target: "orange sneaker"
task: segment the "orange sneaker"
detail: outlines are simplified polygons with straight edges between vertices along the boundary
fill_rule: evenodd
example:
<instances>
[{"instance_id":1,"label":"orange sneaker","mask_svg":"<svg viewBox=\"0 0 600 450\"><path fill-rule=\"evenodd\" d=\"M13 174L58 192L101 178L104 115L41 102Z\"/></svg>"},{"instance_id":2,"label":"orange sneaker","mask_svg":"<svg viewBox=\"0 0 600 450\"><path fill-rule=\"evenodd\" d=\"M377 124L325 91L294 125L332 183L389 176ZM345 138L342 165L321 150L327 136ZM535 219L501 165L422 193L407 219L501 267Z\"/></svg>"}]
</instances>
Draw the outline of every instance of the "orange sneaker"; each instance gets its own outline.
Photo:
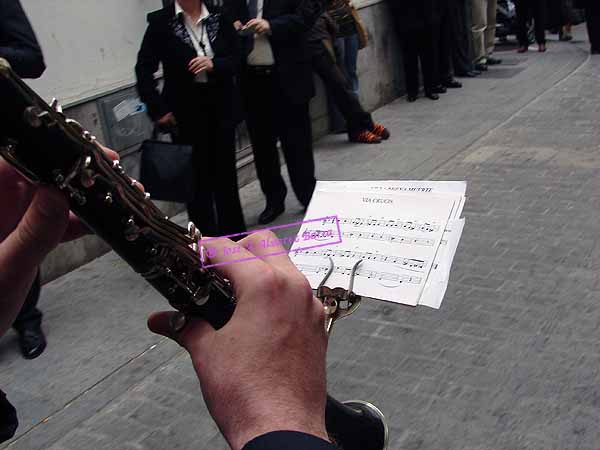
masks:
<instances>
[{"instance_id":1,"label":"orange sneaker","mask_svg":"<svg viewBox=\"0 0 600 450\"><path fill-rule=\"evenodd\" d=\"M390 138L390 134L388 130L381 124L376 123L374 126L370 131L374 134L379 137L383 140L386 140Z\"/></svg>"},{"instance_id":2,"label":"orange sneaker","mask_svg":"<svg viewBox=\"0 0 600 450\"><path fill-rule=\"evenodd\" d=\"M366 130L361 132L349 135L349 139L351 142L371 144L379 144L382 142L381 138L369 130Z\"/></svg>"}]
</instances>

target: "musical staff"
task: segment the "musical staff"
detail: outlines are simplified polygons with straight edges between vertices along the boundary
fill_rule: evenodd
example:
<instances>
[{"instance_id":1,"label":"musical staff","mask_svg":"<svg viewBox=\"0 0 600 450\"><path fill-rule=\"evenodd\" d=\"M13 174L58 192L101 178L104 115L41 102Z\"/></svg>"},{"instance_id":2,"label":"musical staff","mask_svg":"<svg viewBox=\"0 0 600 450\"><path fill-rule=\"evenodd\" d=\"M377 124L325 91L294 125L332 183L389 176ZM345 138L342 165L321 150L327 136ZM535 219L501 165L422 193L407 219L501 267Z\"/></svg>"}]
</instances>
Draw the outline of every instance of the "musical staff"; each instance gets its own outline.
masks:
<instances>
[{"instance_id":1,"label":"musical staff","mask_svg":"<svg viewBox=\"0 0 600 450\"><path fill-rule=\"evenodd\" d=\"M417 238L384 233L360 232L342 232L342 237L350 239L364 239L381 241L393 243L410 245L431 246L435 245L435 239Z\"/></svg>"},{"instance_id":2,"label":"musical staff","mask_svg":"<svg viewBox=\"0 0 600 450\"><path fill-rule=\"evenodd\" d=\"M355 276L375 280L381 282L394 282L400 284L404 283L411 284L421 284L423 280L422 277L403 275L394 273L373 271L359 268L356 272ZM327 273L330 267L326 265L315 265L297 264L297 268L304 273L315 273L313 274ZM349 276L351 273L353 267L334 266L333 273Z\"/></svg>"},{"instance_id":3,"label":"musical staff","mask_svg":"<svg viewBox=\"0 0 600 450\"><path fill-rule=\"evenodd\" d=\"M415 221L407 221L399 219L352 218L339 217L339 225L351 225L355 227L370 227L375 226L386 227L392 229L401 229L405 231L414 231L430 233L438 231L441 227L435 223ZM329 218L322 221L322 225L333 224L336 222L335 218Z\"/></svg>"},{"instance_id":4,"label":"musical staff","mask_svg":"<svg viewBox=\"0 0 600 450\"><path fill-rule=\"evenodd\" d=\"M427 261L420 260L409 258L392 256L368 252L345 250L340 250L329 248L327 249L309 249L295 252L296 255L318 256L327 257L339 257L357 260L372 261L394 264L399 265L408 270L423 271L427 265Z\"/></svg>"}]
</instances>

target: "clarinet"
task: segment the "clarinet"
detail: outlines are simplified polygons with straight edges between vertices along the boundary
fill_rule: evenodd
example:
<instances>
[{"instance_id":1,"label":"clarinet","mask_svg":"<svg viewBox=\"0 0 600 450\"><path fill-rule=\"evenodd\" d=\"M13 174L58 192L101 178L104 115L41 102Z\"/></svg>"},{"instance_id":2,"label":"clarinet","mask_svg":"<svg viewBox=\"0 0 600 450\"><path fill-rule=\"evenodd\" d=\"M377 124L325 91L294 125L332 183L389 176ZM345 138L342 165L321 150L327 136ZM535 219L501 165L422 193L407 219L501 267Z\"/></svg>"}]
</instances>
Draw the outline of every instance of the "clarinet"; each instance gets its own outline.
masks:
<instances>
[{"instance_id":1,"label":"clarinet","mask_svg":"<svg viewBox=\"0 0 600 450\"><path fill-rule=\"evenodd\" d=\"M150 195L136 188L136 182L128 177L121 165L107 157L94 137L77 122L64 116L56 100L50 106L16 75L6 60L0 58L0 155L32 182L55 186L68 195L71 209L87 227L98 235L138 273L166 298L172 307L185 314L201 317L218 330L227 323L235 310L236 302L231 283L214 270L202 268L200 252L201 233L191 222L186 229L170 221L150 200ZM326 406L326 426L331 439L344 450L386 450L388 430L382 413L370 403L359 401L341 403L328 395Z\"/></svg>"}]
</instances>

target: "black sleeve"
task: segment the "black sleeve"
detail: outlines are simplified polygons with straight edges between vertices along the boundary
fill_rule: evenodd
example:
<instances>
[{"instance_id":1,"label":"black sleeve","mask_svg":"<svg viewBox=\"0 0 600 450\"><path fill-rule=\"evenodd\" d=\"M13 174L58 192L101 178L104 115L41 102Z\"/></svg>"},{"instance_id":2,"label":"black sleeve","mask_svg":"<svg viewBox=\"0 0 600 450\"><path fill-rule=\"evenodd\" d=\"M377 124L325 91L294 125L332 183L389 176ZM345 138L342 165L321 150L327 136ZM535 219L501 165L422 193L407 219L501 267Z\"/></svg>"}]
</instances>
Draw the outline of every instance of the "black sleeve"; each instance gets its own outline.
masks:
<instances>
[{"instance_id":1,"label":"black sleeve","mask_svg":"<svg viewBox=\"0 0 600 450\"><path fill-rule=\"evenodd\" d=\"M161 94L158 89L158 83L155 78L155 74L158 70L161 62L159 56L160 36L153 21L149 19L149 24L143 39L141 47L138 54L135 70L137 81L137 90L141 99L147 106L150 117L155 121L159 119L170 112Z\"/></svg>"},{"instance_id":2,"label":"black sleeve","mask_svg":"<svg viewBox=\"0 0 600 450\"><path fill-rule=\"evenodd\" d=\"M254 439L245 445L242 450L341 450L329 442L315 436L299 432L289 431L277 431L262 435Z\"/></svg>"},{"instance_id":3,"label":"black sleeve","mask_svg":"<svg viewBox=\"0 0 600 450\"><path fill-rule=\"evenodd\" d=\"M11 65L14 71L22 78L39 78L43 73L45 69L45 65L43 55L40 47L30 23L21 5L18 0L0 0L0 56L8 61Z\"/></svg>"},{"instance_id":4,"label":"black sleeve","mask_svg":"<svg viewBox=\"0 0 600 450\"><path fill-rule=\"evenodd\" d=\"M233 26L233 23L226 14L223 14L220 25L224 38L227 43L228 51L226 55L213 58L214 70L215 75L220 76L231 76L237 73L242 63L242 53L240 40Z\"/></svg>"},{"instance_id":5,"label":"black sleeve","mask_svg":"<svg viewBox=\"0 0 600 450\"><path fill-rule=\"evenodd\" d=\"M322 0L298 0L296 9L293 13L281 15L269 20L271 31L271 39L275 40L284 41L295 37L300 34L308 32L313 26L323 11Z\"/></svg>"},{"instance_id":6,"label":"black sleeve","mask_svg":"<svg viewBox=\"0 0 600 450\"><path fill-rule=\"evenodd\" d=\"M238 20L245 24L247 15L246 8L246 0L225 0L224 7L224 13L227 19L232 23Z\"/></svg>"},{"instance_id":7,"label":"black sleeve","mask_svg":"<svg viewBox=\"0 0 600 450\"><path fill-rule=\"evenodd\" d=\"M0 443L1 443L10 439L13 437L18 425L17 417L15 409L8 401L4 393L0 390Z\"/></svg>"}]
</instances>

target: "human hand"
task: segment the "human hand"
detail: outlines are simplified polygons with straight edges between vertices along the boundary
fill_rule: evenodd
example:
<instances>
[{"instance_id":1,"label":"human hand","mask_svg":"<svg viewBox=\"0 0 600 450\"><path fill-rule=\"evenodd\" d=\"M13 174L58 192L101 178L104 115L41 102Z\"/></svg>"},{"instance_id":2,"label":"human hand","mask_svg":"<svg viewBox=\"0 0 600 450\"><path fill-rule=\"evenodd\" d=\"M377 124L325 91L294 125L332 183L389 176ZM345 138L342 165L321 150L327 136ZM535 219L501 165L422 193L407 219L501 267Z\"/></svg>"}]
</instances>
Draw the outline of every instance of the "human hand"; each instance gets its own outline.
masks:
<instances>
[{"instance_id":1,"label":"human hand","mask_svg":"<svg viewBox=\"0 0 600 450\"><path fill-rule=\"evenodd\" d=\"M325 425L326 381L325 361L327 338L324 326L325 315L322 303L314 297L308 281L297 269L286 254L271 256L278 249L262 247L261 242L276 239L272 232L262 232L251 235L236 243L223 239L211 241L211 264L220 264L256 256L265 258L219 266L218 270L232 282L238 303L232 319L221 329L216 332L206 321L190 317L183 330L177 332L174 325L181 316L178 312L165 312L154 314L149 319L149 328L154 332L174 339L189 352L209 411L233 450L239 450L252 439L272 431L287 430L304 432L328 440ZM231 254L224 249L240 246L240 253Z\"/></svg>"},{"instance_id":2,"label":"human hand","mask_svg":"<svg viewBox=\"0 0 600 450\"><path fill-rule=\"evenodd\" d=\"M247 22L243 28L244 30L248 30L253 32L259 35L265 34L269 34L271 30L269 22L267 20L254 18Z\"/></svg>"},{"instance_id":3,"label":"human hand","mask_svg":"<svg viewBox=\"0 0 600 450\"><path fill-rule=\"evenodd\" d=\"M238 31L243 28L243 25L241 21L237 20L233 23L233 25L235 30Z\"/></svg>"},{"instance_id":4,"label":"human hand","mask_svg":"<svg viewBox=\"0 0 600 450\"><path fill-rule=\"evenodd\" d=\"M176 127L177 123L174 115L171 111L159 119L156 123L157 127L162 130L169 130L175 127Z\"/></svg>"},{"instance_id":5,"label":"human hand","mask_svg":"<svg viewBox=\"0 0 600 450\"><path fill-rule=\"evenodd\" d=\"M195 75L205 71L210 72L214 69L214 65L212 59L206 56L198 56L190 61L187 69Z\"/></svg>"},{"instance_id":6,"label":"human hand","mask_svg":"<svg viewBox=\"0 0 600 450\"><path fill-rule=\"evenodd\" d=\"M85 234L88 230L69 210L67 198L55 188L46 186L37 186L26 180L9 164L0 157L0 190L2 194L0 202L0 292L4 292L0 299L0 336L4 334L18 313L39 267L46 255L62 241L72 240ZM106 148L105 152L112 159L118 159L118 154Z\"/></svg>"}]
</instances>

